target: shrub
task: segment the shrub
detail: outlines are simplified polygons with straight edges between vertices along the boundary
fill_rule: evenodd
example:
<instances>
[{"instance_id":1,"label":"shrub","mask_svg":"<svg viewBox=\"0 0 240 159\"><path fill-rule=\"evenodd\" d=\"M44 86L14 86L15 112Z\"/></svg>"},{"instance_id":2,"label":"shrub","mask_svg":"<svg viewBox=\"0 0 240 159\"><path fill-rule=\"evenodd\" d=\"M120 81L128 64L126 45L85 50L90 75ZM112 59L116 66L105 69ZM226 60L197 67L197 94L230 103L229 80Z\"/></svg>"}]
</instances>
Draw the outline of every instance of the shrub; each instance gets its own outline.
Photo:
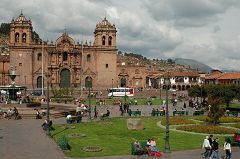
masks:
<instances>
[{"instance_id":1,"label":"shrub","mask_svg":"<svg viewBox=\"0 0 240 159\"><path fill-rule=\"evenodd\" d=\"M236 122L240 122L240 118L234 117L221 117L219 120L220 123L227 123ZM206 116L198 116L194 117L194 119L206 122L209 122L210 120L210 118Z\"/></svg>"},{"instance_id":2,"label":"shrub","mask_svg":"<svg viewBox=\"0 0 240 159\"><path fill-rule=\"evenodd\" d=\"M69 150L70 148L70 146L68 142L68 138L65 136L63 136L63 137L59 139L57 143L59 147L63 150Z\"/></svg>"},{"instance_id":3,"label":"shrub","mask_svg":"<svg viewBox=\"0 0 240 159\"><path fill-rule=\"evenodd\" d=\"M170 117L169 124L172 125L178 125L191 124L195 124L195 122L184 118L182 117ZM162 126L163 125L166 125L166 120L164 117L161 121Z\"/></svg>"},{"instance_id":4,"label":"shrub","mask_svg":"<svg viewBox=\"0 0 240 159\"><path fill-rule=\"evenodd\" d=\"M29 107L40 107L41 105L42 104L38 102L35 102L31 103L27 103L26 106Z\"/></svg>"},{"instance_id":5,"label":"shrub","mask_svg":"<svg viewBox=\"0 0 240 159\"><path fill-rule=\"evenodd\" d=\"M188 125L184 126L180 126L175 129L180 130L192 132L202 133L213 134L232 134L236 132L236 130L229 128L222 127L215 125Z\"/></svg>"}]
</instances>

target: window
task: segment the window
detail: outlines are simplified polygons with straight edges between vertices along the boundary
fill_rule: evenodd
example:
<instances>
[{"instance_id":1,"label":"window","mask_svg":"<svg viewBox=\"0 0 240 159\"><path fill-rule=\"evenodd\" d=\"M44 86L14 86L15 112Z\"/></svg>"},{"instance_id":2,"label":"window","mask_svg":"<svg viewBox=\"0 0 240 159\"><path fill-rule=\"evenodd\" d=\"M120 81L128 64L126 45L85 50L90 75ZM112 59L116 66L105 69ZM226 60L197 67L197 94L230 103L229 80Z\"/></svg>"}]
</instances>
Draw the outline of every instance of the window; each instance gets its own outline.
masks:
<instances>
[{"instance_id":1,"label":"window","mask_svg":"<svg viewBox=\"0 0 240 159\"><path fill-rule=\"evenodd\" d=\"M90 62L91 60L91 55L89 53L87 56L87 62Z\"/></svg>"},{"instance_id":2,"label":"window","mask_svg":"<svg viewBox=\"0 0 240 159\"><path fill-rule=\"evenodd\" d=\"M106 64L105 67L108 68L108 64Z\"/></svg>"},{"instance_id":3,"label":"window","mask_svg":"<svg viewBox=\"0 0 240 159\"><path fill-rule=\"evenodd\" d=\"M26 43L26 33L23 33L22 38L22 42L25 43Z\"/></svg>"},{"instance_id":4,"label":"window","mask_svg":"<svg viewBox=\"0 0 240 159\"><path fill-rule=\"evenodd\" d=\"M40 61L42 60L42 53L38 53L37 56L37 60Z\"/></svg>"},{"instance_id":5,"label":"window","mask_svg":"<svg viewBox=\"0 0 240 159\"><path fill-rule=\"evenodd\" d=\"M18 43L19 41L19 33L17 33L19 32L15 33L15 42Z\"/></svg>"},{"instance_id":6,"label":"window","mask_svg":"<svg viewBox=\"0 0 240 159\"><path fill-rule=\"evenodd\" d=\"M67 61L68 59L68 54L69 53L65 52L63 54L63 61Z\"/></svg>"},{"instance_id":7,"label":"window","mask_svg":"<svg viewBox=\"0 0 240 159\"><path fill-rule=\"evenodd\" d=\"M19 63L19 66L22 66L22 63Z\"/></svg>"},{"instance_id":8,"label":"window","mask_svg":"<svg viewBox=\"0 0 240 159\"><path fill-rule=\"evenodd\" d=\"M102 38L102 45L106 45L105 44L106 37L104 35Z\"/></svg>"},{"instance_id":9,"label":"window","mask_svg":"<svg viewBox=\"0 0 240 159\"><path fill-rule=\"evenodd\" d=\"M112 44L112 38L113 37L109 36L108 43L109 46L113 45Z\"/></svg>"}]
</instances>

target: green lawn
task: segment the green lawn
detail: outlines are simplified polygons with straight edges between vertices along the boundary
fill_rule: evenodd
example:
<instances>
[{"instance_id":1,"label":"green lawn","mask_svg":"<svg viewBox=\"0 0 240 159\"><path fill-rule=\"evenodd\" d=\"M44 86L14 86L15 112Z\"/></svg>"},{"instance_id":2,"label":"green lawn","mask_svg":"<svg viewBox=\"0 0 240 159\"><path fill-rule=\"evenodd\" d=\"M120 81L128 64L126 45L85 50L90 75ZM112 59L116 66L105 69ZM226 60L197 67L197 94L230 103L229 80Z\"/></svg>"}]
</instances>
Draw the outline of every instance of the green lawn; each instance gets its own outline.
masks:
<instances>
[{"instance_id":1,"label":"green lawn","mask_svg":"<svg viewBox=\"0 0 240 159\"><path fill-rule=\"evenodd\" d=\"M154 137L161 151L163 151L164 145L165 129L160 128L155 124L161 119L154 117L143 117L142 119L145 126L145 129L141 131L130 131L127 129L126 118L112 118L105 122L100 121L88 123L84 123L76 124L76 129L67 129L63 131L63 125L54 125L55 130L52 133L54 139L57 140L62 136L74 133L83 133L87 136L83 138L69 138L69 142L72 150L65 152L65 155L71 157L84 157L99 156L122 155L130 155L130 143L135 139L146 141L149 138ZM201 148L204 136L200 135L193 135L185 133L174 132L170 132L170 143L172 151L178 150L197 149ZM85 146L100 146L104 150L100 152L85 152L80 149ZM220 144L223 144L223 139L224 138L220 137Z\"/></svg>"}]
</instances>

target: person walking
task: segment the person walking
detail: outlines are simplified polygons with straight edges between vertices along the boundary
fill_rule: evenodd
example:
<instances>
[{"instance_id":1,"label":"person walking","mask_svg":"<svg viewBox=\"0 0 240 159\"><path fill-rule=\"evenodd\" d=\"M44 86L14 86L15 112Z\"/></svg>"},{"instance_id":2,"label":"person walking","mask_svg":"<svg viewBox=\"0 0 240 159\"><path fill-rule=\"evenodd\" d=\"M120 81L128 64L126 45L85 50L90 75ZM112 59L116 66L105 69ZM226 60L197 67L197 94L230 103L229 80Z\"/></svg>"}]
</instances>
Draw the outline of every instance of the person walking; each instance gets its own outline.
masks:
<instances>
[{"instance_id":1,"label":"person walking","mask_svg":"<svg viewBox=\"0 0 240 159\"><path fill-rule=\"evenodd\" d=\"M215 138L213 142L212 149L212 153L210 157L210 159L217 158L217 159L221 159L220 152L219 154L219 149L218 138Z\"/></svg>"},{"instance_id":2,"label":"person walking","mask_svg":"<svg viewBox=\"0 0 240 159\"><path fill-rule=\"evenodd\" d=\"M227 138L225 143L224 144L224 150L226 154L226 155L225 159L231 159L232 154L231 153L231 142L230 138Z\"/></svg>"},{"instance_id":3,"label":"person walking","mask_svg":"<svg viewBox=\"0 0 240 159\"><path fill-rule=\"evenodd\" d=\"M206 158L210 156L211 144L210 146L209 138L207 135L203 142L202 148L206 149L205 150L205 151L203 154L202 152L203 158Z\"/></svg>"}]
</instances>

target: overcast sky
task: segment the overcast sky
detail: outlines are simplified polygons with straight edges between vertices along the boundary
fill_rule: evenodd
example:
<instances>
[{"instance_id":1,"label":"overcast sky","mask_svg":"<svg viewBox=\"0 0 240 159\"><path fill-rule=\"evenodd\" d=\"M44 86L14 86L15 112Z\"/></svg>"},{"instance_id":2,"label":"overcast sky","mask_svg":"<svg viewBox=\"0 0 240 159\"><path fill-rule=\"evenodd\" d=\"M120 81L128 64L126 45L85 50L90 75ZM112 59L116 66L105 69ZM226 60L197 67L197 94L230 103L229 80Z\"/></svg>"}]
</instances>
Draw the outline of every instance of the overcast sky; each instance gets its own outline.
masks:
<instances>
[{"instance_id":1,"label":"overcast sky","mask_svg":"<svg viewBox=\"0 0 240 159\"><path fill-rule=\"evenodd\" d=\"M21 10L26 17L32 20L34 30L39 34L41 38L54 41L61 35L65 28L72 37L77 41L94 41L93 32L97 22L100 22L106 16L109 22L116 25L117 29L117 45L118 49L124 52L134 52L150 58L166 59L171 58L183 58L194 59L204 63L216 69L231 69L240 70L240 19L240 0L133 0L129 1L125 0L34 0L0 0L0 23L5 22L10 22L12 18L16 18L20 14Z\"/></svg>"}]
</instances>

